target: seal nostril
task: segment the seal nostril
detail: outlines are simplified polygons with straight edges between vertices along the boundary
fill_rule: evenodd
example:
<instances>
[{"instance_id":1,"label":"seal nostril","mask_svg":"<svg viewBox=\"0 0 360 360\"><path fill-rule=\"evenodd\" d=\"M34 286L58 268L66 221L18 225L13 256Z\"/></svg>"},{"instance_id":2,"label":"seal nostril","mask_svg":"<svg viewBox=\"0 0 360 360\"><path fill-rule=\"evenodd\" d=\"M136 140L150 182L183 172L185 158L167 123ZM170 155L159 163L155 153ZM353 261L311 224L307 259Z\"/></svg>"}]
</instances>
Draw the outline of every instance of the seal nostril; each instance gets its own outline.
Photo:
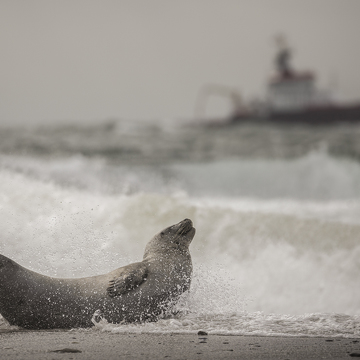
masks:
<instances>
[{"instance_id":1,"label":"seal nostril","mask_svg":"<svg viewBox=\"0 0 360 360\"><path fill-rule=\"evenodd\" d=\"M190 226L194 225L193 224L191 219L185 218L183 221L183 223L185 223L189 225Z\"/></svg>"}]
</instances>

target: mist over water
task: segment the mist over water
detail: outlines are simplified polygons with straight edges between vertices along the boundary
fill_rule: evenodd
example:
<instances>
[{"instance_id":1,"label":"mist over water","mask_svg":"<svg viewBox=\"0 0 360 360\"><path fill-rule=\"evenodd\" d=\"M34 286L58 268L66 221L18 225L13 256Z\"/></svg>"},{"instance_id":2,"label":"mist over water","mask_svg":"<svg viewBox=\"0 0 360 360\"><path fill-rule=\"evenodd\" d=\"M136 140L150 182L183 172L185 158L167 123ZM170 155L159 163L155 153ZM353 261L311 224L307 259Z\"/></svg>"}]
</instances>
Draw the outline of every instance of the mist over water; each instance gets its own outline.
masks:
<instances>
[{"instance_id":1,"label":"mist over water","mask_svg":"<svg viewBox=\"0 0 360 360\"><path fill-rule=\"evenodd\" d=\"M115 332L138 331L172 331L185 332L200 328L217 333L277 335L356 336L360 335L360 150L356 139L360 131L358 127L337 126L320 128L240 126L231 128L175 127L173 123L155 123L144 126L140 123L119 122L102 126L47 128L29 130L4 129L1 133L0 154L0 252L26 267L49 276L76 277L99 274L141 259L147 241L160 230L185 218L192 219L197 232L190 249L194 266L194 274L190 293L185 295L179 305L179 314L154 324L118 326L104 322L95 326Z\"/></svg>"}]
</instances>

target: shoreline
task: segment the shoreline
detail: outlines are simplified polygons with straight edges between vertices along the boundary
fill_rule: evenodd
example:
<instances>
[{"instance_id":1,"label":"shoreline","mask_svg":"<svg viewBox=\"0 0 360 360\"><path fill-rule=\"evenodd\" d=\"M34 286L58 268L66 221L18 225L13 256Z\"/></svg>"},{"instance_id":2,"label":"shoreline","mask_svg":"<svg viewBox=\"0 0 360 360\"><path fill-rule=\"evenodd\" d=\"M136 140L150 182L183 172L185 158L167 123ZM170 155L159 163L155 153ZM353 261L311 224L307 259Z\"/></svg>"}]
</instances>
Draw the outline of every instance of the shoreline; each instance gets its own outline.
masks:
<instances>
[{"instance_id":1,"label":"shoreline","mask_svg":"<svg viewBox=\"0 0 360 360\"><path fill-rule=\"evenodd\" d=\"M82 359L86 360L111 359L158 359L162 358L171 359L280 359L347 359L360 357L360 338L304 337L225 335L171 334L146 333L140 334L133 333L121 334L106 332L80 330L58 331L27 331L20 331L0 332L0 358L5 359Z\"/></svg>"}]
</instances>

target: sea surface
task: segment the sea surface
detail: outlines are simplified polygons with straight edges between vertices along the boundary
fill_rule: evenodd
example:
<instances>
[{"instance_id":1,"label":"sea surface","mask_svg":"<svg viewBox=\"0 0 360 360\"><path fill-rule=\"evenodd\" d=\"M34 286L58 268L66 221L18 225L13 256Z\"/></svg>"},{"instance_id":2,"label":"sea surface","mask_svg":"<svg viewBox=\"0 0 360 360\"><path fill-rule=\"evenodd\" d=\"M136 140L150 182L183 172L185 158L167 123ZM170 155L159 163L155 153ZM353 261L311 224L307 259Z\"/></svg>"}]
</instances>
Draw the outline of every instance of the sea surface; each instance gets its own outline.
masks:
<instances>
[{"instance_id":1,"label":"sea surface","mask_svg":"<svg viewBox=\"0 0 360 360\"><path fill-rule=\"evenodd\" d=\"M140 121L111 120L89 125L75 124L0 129L0 252L26 267L46 275L58 277L80 277L104 273L121 266L141 260L146 243L157 232L186 218L192 219L197 232L190 247L194 268L191 290L183 296L177 306L178 313L154 323L118 325L102 320L90 331L184 333L202 330L215 334L223 334L349 337L360 337L360 126L347 124L327 126L250 124L211 126L166 120L160 121ZM0 331L14 330L0 316Z\"/></svg>"}]
</instances>

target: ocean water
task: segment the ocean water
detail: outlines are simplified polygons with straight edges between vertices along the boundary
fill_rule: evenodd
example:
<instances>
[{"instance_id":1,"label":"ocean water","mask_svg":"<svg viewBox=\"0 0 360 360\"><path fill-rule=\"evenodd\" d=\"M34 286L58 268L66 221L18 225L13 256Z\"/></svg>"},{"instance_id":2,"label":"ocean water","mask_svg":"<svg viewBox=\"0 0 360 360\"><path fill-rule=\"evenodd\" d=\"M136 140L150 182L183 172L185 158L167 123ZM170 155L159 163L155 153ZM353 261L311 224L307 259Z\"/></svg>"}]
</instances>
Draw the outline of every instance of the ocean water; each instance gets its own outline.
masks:
<instances>
[{"instance_id":1,"label":"ocean water","mask_svg":"<svg viewBox=\"0 0 360 360\"><path fill-rule=\"evenodd\" d=\"M192 219L197 232L190 247L194 268L191 290L183 296L177 306L178 313L153 323L120 325L110 324L104 319L95 324L95 330L114 332L191 332L203 330L216 334L333 336L360 337L360 126L338 125L323 127L252 125L213 127L182 125L169 121L135 122L118 120L96 125L73 125L36 128L2 128L0 132L0 252L26 267L49 276L78 277L99 274L141 259L147 241L160 230L185 218ZM12 328L0 317L0 330L5 331Z\"/></svg>"}]
</instances>

